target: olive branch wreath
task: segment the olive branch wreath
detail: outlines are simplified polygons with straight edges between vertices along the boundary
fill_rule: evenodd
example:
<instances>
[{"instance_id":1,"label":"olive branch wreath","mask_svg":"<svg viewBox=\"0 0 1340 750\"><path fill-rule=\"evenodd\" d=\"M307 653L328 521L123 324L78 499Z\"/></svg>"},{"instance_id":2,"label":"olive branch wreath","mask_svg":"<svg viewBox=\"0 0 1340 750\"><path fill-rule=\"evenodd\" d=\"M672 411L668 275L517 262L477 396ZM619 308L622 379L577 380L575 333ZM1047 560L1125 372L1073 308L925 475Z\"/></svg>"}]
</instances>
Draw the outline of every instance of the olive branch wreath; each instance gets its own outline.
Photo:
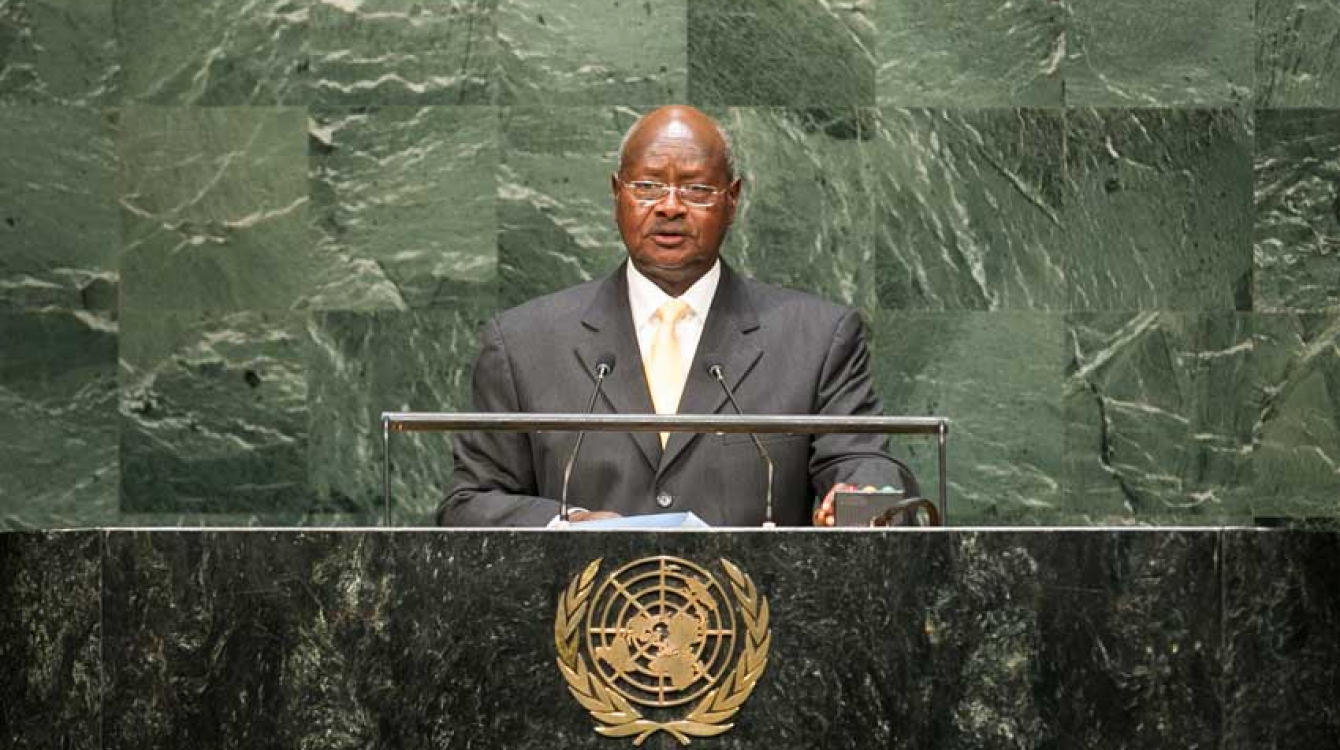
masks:
<instances>
[{"instance_id":1,"label":"olive branch wreath","mask_svg":"<svg viewBox=\"0 0 1340 750\"><path fill-rule=\"evenodd\" d=\"M734 669L719 686L709 691L684 718L668 722L648 720L619 692L605 685L599 677L588 669L579 649L580 628L602 559L596 559L570 583L558 604L555 622L555 640L558 664L573 696L602 725L595 728L598 733L610 737L634 737L633 744L637 747L658 731L664 731L686 745L692 737L709 737L722 734L734 726L726 722L734 716L753 691L766 666L771 641L767 600L759 595L751 579L732 563L722 558L721 563L730 581L746 630L743 647Z\"/></svg>"}]
</instances>

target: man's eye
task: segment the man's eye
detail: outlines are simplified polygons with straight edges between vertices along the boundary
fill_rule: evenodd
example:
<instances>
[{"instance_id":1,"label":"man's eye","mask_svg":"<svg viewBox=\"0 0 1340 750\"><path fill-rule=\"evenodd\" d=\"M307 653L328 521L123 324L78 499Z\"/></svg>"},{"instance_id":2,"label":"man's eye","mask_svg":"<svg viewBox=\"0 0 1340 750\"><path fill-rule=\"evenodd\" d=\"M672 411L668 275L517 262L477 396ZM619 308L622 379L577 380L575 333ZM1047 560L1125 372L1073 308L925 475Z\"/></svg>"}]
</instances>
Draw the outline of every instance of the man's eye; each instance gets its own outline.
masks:
<instances>
[{"instance_id":1,"label":"man's eye","mask_svg":"<svg viewBox=\"0 0 1340 750\"><path fill-rule=\"evenodd\" d=\"M635 190L653 192L663 190L665 186L663 183L643 181L638 181L629 183L631 187Z\"/></svg>"},{"instance_id":2,"label":"man's eye","mask_svg":"<svg viewBox=\"0 0 1340 750\"><path fill-rule=\"evenodd\" d=\"M716 189L710 186L700 185L687 185L680 190L683 197L689 200L702 200L709 199L716 193Z\"/></svg>"}]
</instances>

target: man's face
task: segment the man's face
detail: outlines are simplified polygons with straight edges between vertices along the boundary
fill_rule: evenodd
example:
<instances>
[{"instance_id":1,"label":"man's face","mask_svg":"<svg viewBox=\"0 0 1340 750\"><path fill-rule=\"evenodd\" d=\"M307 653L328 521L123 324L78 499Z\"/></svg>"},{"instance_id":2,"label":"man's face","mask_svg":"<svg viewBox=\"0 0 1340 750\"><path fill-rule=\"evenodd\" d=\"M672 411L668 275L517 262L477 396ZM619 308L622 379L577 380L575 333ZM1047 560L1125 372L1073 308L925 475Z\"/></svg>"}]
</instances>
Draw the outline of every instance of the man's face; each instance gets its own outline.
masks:
<instances>
[{"instance_id":1,"label":"man's face","mask_svg":"<svg viewBox=\"0 0 1340 750\"><path fill-rule=\"evenodd\" d=\"M723 144L714 126L701 115L697 117L669 117L646 121L630 138L621 172L613 180L616 221L631 261L637 269L672 296L680 295L714 265L734 212L741 182L728 180ZM711 207L688 204L675 190L653 203L637 200L627 183L652 182L673 186L704 185L723 190Z\"/></svg>"}]
</instances>

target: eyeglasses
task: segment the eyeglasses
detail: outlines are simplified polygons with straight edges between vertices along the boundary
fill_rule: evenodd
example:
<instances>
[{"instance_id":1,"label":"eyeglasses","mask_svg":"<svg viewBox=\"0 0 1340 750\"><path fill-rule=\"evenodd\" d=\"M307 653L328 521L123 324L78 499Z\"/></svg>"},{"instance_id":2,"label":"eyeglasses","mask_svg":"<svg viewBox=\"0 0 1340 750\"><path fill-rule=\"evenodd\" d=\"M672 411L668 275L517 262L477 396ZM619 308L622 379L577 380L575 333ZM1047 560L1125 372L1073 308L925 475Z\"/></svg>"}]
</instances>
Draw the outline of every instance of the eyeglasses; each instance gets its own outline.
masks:
<instances>
[{"instance_id":1,"label":"eyeglasses","mask_svg":"<svg viewBox=\"0 0 1340 750\"><path fill-rule=\"evenodd\" d=\"M678 186L652 181L624 181L616 176L616 180L627 189L633 198L640 203L649 205L657 203L665 198L673 191L677 193L680 200L686 204L697 207L710 207L716 205L728 190L707 185L693 184Z\"/></svg>"}]
</instances>

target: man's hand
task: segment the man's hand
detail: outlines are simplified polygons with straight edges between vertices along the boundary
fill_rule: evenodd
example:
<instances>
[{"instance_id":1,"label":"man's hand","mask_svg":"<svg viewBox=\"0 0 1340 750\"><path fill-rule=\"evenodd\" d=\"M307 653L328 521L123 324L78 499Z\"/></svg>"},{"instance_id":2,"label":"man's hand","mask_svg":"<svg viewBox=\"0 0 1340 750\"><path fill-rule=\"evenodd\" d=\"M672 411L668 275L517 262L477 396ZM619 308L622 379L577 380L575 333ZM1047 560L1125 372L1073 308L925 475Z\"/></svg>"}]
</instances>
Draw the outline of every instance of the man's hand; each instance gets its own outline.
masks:
<instances>
[{"instance_id":1,"label":"man's hand","mask_svg":"<svg viewBox=\"0 0 1340 750\"><path fill-rule=\"evenodd\" d=\"M588 521L603 520L607 519L620 518L621 514L615 512L605 511L577 511L569 514L569 522L574 523L578 523Z\"/></svg>"},{"instance_id":2,"label":"man's hand","mask_svg":"<svg viewBox=\"0 0 1340 750\"><path fill-rule=\"evenodd\" d=\"M834 498L836 493L840 491L845 492L858 491L859 486L843 483L838 483L833 486L813 513L813 526L818 527L831 527L835 525L835 507Z\"/></svg>"}]
</instances>

